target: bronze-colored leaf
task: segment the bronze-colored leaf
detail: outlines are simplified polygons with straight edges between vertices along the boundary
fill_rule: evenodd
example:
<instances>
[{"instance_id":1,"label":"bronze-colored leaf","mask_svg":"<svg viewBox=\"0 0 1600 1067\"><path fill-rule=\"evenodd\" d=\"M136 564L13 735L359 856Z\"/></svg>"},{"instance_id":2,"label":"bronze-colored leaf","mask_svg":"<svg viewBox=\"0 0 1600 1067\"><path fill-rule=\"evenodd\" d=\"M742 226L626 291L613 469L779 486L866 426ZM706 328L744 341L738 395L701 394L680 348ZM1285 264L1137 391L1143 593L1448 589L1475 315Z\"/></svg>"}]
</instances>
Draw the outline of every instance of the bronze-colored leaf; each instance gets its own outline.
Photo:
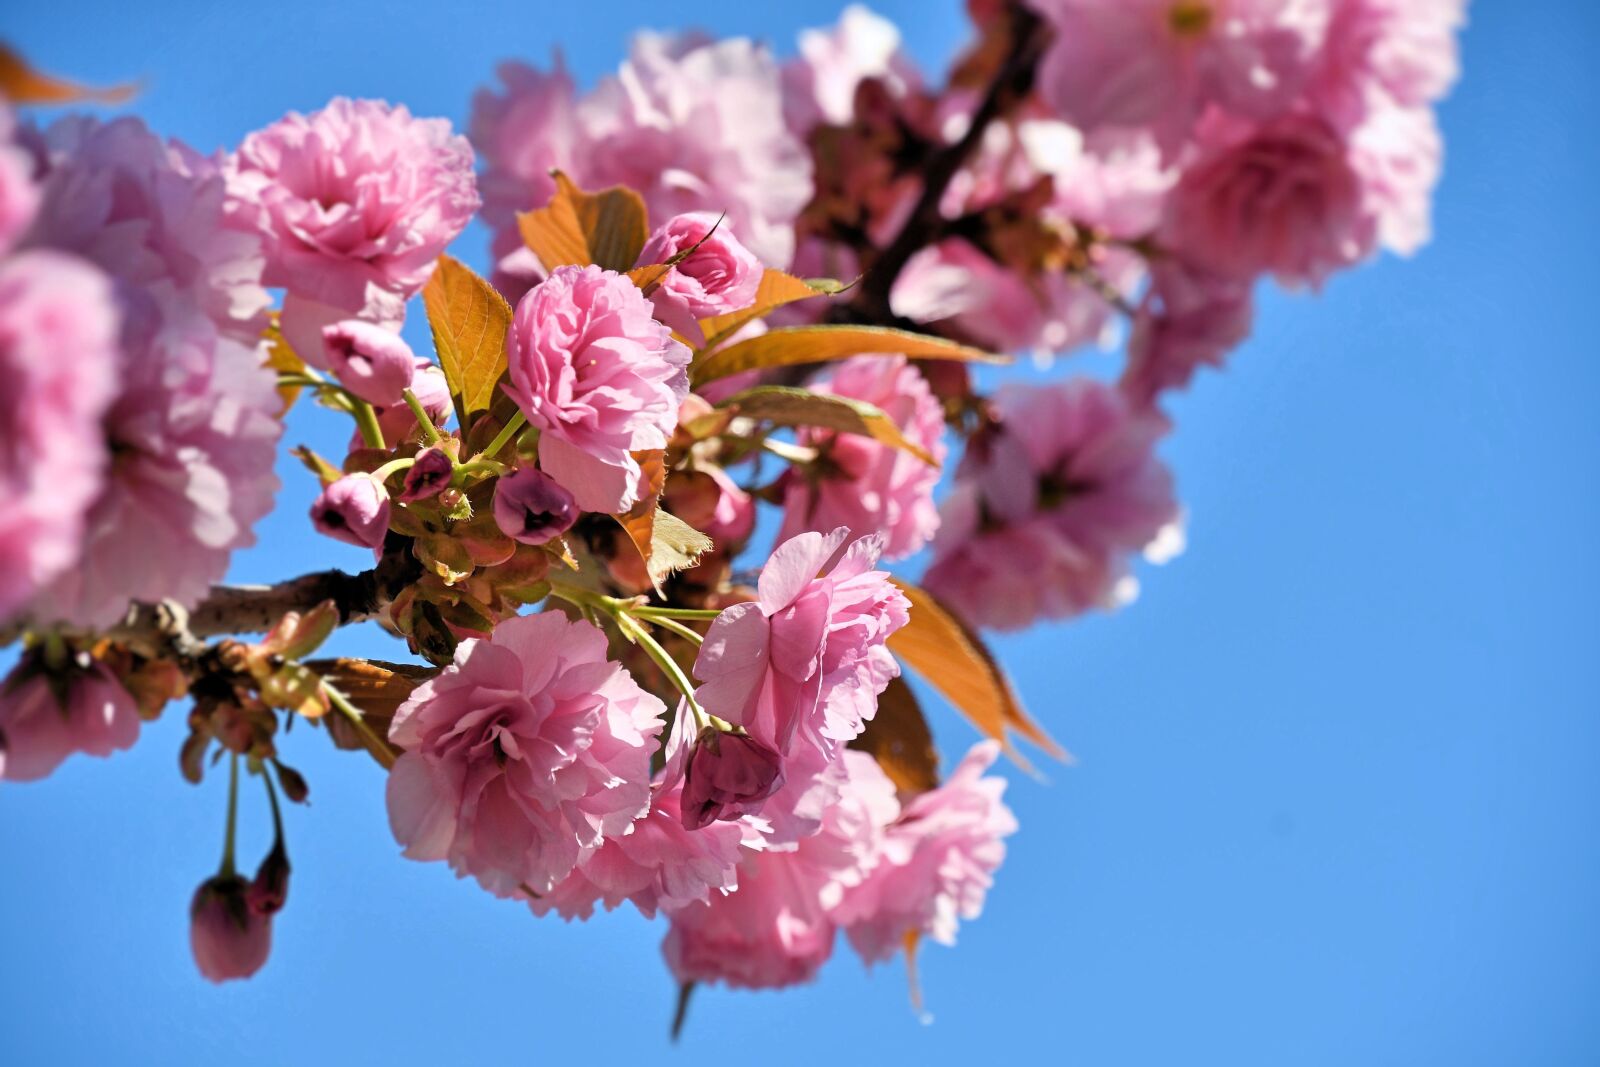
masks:
<instances>
[{"instance_id":1,"label":"bronze-colored leaf","mask_svg":"<svg viewBox=\"0 0 1600 1067\"><path fill-rule=\"evenodd\" d=\"M301 461L304 466L316 476L321 484L325 487L342 477L343 472L313 450L309 446L301 445L291 449L290 453Z\"/></svg>"},{"instance_id":2,"label":"bronze-colored leaf","mask_svg":"<svg viewBox=\"0 0 1600 1067\"><path fill-rule=\"evenodd\" d=\"M899 790L914 794L931 790L939 785L938 756L929 727L910 686L903 678L894 678L879 697L876 714L866 724L864 732L850 742L849 747L870 753Z\"/></svg>"},{"instance_id":3,"label":"bronze-colored leaf","mask_svg":"<svg viewBox=\"0 0 1600 1067\"><path fill-rule=\"evenodd\" d=\"M910 623L889 637L889 649L905 664L916 671L964 714L982 733L1000 741L1013 761L1027 770L1032 768L1011 743L1009 732L1016 731L1057 759L1067 759L1067 753L1024 712L1005 674L979 637L927 592L898 578L892 579L911 603Z\"/></svg>"},{"instance_id":4,"label":"bronze-colored leaf","mask_svg":"<svg viewBox=\"0 0 1600 1067\"><path fill-rule=\"evenodd\" d=\"M866 436L888 446L906 451L929 465L937 465L937 461L926 450L906 439L892 418L874 405L854 398L815 393L807 389L781 386L761 386L739 393L718 406L741 416L785 426L809 426Z\"/></svg>"},{"instance_id":5,"label":"bronze-colored leaf","mask_svg":"<svg viewBox=\"0 0 1600 1067\"><path fill-rule=\"evenodd\" d=\"M387 736L388 726L399 707L411 694L415 687L438 673L437 669L418 665L340 657L305 661L305 665L342 693L358 708L380 736Z\"/></svg>"},{"instance_id":6,"label":"bronze-colored leaf","mask_svg":"<svg viewBox=\"0 0 1600 1067\"><path fill-rule=\"evenodd\" d=\"M512 308L490 284L466 266L448 255L440 256L435 271L421 292L439 361L451 392L460 426L470 426L469 414L489 409L507 365L506 350L507 333L512 317Z\"/></svg>"},{"instance_id":7,"label":"bronze-colored leaf","mask_svg":"<svg viewBox=\"0 0 1600 1067\"><path fill-rule=\"evenodd\" d=\"M14 104L56 104L78 102L91 102L109 104L124 102L136 94L137 86L129 83L103 88L89 87L39 71L31 66L18 52L4 44L0 44L0 95Z\"/></svg>"},{"instance_id":8,"label":"bronze-colored leaf","mask_svg":"<svg viewBox=\"0 0 1600 1067\"><path fill-rule=\"evenodd\" d=\"M564 265L596 264L606 269L623 272L632 270L649 236L646 208L640 195L619 185L591 194L579 189L562 171L553 172L557 190L547 206L518 215L518 225L525 244L549 271Z\"/></svg>"},{"instance_id":9,"label":"bronze-colored leaf","mask_svg":"<svg viewBox=\"0 0 1600 1067\"><path fill-rule=\"evenodd\" d=\"M263 334L266 350L265 366L280 374L304 374L307 369L305 364L283 336L278 322L278 312L272 311L269 325ZM296 401L302 389L298 384L280 385L277 389L283 404L280 416L287 413Z\"/></svg>"},{"instance_id":10,"label":"bronze-colored leaf","mask_svg":"<svg viewBox=\"0 0 1600 1067\"><path fill-rule=\"evenodd\" d=\"M769 267L764 273L754 301L749 307L723 315L701 320L700 325L706 338L700 350L708 353L748 323L790 303L825 295L837 295L850 287L833 279L801 279Z\"/></svg>"},{"instance_id":11,"label":"bronze-colored leaf","mask_svg":"<svg viewBox=\"0 0 1600 1067\"><path fill-rule=\"evenodd\" d=\"M997 363L1008 362L1005 358L940 338L892 328L838 325L817 325L775 329L698 357L691 367L691 377L697 385L748 370L832 361L863 354L901 354L913 359L941 359Z\"/></svg>"},{"instance_id":12,"label":"bronze-colored leaf","mask_svg":"<svg viewBox=\"0 0 1600 1067\"><path fill-rule=\"evenodd\" d=\"M642 558L648 571L652 562L654 531L659 501L665 482L664 450L650 450L632 453L642 472L641 482L646 488L629 512L615 516ZM652 570L651 576L659 594L660 588Z\"/></svg>"}]
</instances>

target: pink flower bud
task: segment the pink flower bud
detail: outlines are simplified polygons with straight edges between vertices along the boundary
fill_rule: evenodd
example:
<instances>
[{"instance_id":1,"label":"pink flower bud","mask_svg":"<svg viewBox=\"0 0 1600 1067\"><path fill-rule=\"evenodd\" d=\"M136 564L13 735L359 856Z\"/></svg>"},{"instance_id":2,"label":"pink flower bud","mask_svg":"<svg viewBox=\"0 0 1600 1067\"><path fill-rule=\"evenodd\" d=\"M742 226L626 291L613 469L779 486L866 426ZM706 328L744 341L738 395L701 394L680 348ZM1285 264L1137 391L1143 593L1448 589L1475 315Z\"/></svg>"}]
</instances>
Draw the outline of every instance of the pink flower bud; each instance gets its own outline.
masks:
<instances>
[{"instance_id":1,"label":"pink flower bud","mask_svg":"<svg viewBox=\"0 0 1600 1067\"><path fill-rule=\"evenodd\" d=\"M399 499L405 503L434 497L448 487L454 472L454 462L448 453L437 447L430 447L417 454L414 465L407 470Z\"/></svg>"},{"instance_id":2,"label":"pink flower bud","mask_svg":"<svg viewBox=\"0 0 1600 1067\"><path fill-rule=\"evenodd\" d=\"M415 362L410 388L436 427L442 426L454 410L446 379L438 366L425 359L418 358ZM418 436L418 425L414 414L407 404L400 402L377 408L378 421L386 443L391 446L408 439ZM357 430L351 437L347 450L354 451L365 447L360 434Z\"/></svg>"},{"instance_id":3,"label":"pink flower bud","mask_svg":"<svg viewBox=\"0 0 1600 1067\"><path fill-rule=\"evenodd\" d=\"M677 215L659 228L642 250L638 262L641 266L668 262L675 256L687 253L662 279L651 295L659 320L695 342L702 338L697 320L742 309L753 303L763 274L761 262L733 236L726 219L719 225L717 216L708 211Z\"/></svg>"},{"instance_id":4,"label":"pink flower bud","mask_svg":"<svg viewBox=\"0 0 1600 1067\"><path fill-rule=\"evenodd\" d=\"M323 534L354 545L380 550L389 525L390 503L387 489L369 473L355 473L344 476L325 488L311 507L311 517L315 528Z\"/></svg>"},{"instance_id":5,"label":"pink flower bud","mask_svg":"<svg viewBox=\"0 0 1600 1067\"><path fill-rule=\"evenodd\" d=\"M347 319L326 327L322 331L324 350L330 368L344 387L360 398L378 406L388 406L402 403L402 392L411 386L416 369L417 359L405 341L395 333L378 325L354 319Z\"/></svg>"},{"instance_id":6,"label":"pink flower bud","mask_svg":"<svg viewBox=\"0 0 1600 1067\"><path fill-rule=\"evenodd\" d=\"M536 545L545 543L567 531L577 519L579 512L572 495L553 479L533 467L523 467L499 478L494 495L493 512L497 524L506 535L524 544Z\"/></svg>"},{"instance_id":7,"label":"pink flower bud","mask_svg":"<svg viewBox=\"0 0 1600 1067\"><path fill-rule=\"evenodd\" d=\"M726 732L712 726L701 730L685 765L681 815L684 828L697 830L717 820L730 820L759 810L762 803L784 783L778 752L748 735Z\"/></svg>"},{"instance_id":8,"label":"pink flower bud","mask_svg":"<svg viewBox=\"0 0 1600 1067\"><path fill-rule=\"evenodd\" d=\"M74 751L103 757L132 746L139 734L140 720L134 699L104 665L86 660L52 674L28 658L0 683L0 780L25 781L43 779Z\"/></svg>"},{"instance_id":9,"label":"pink flower bud","mask_svg":"<svg viewBox=\"0 0 1600 1067\"><path fill-rule=\"evenodd\" d=\"M253 975L265 964L271 949L271 916L253 911L249 902L250 884L236 875L219 875L204 882L197 890L191 906L191 949L200 972L207 980L217 983Z\"/></svg>"},{"instance_id":10,"label":"pink flower bud","mask_svg":"<svg viewBox=\"0 0 1600 1067\"><path fill-rule=\"evenodd\" d=\"M247 893L247 901L252 912L260 916L271 916L281 910L287 899L291 869L287 854L280 839L260 865Z\"/></svg>"}]
</instances>

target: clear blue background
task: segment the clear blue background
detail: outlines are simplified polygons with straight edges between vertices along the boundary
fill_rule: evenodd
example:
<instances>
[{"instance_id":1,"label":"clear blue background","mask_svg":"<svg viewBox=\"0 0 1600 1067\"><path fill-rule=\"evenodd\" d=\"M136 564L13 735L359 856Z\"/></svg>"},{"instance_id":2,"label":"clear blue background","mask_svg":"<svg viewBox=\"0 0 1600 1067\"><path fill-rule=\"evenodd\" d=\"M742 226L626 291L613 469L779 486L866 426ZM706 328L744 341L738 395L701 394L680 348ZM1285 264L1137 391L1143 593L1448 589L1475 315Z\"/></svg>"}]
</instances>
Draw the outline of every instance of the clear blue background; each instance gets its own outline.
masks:
<instances>
[{"instance_id":1,"label":"clear blue background","mask_svg":"<svg viewBox=\"0 0 1600 1067\"><path fill-rule=\"evenodd\" d=\"M311 777L313 806L288 813L296 880L270 965L254 982L213 989L195 976L186 945L186 903L220 848L223 777L193 789L175 771L184 713L174 706L134 751L109 761L74 760L44 785L0 789L0 1063L415 1062L977 1062L1304 1064L1583 1064L1600 1058L1600 733L1597 676L1595 240L1597 7L1574 3L1479 3L1465 41L1466 79L1442 112L1450 152L1433 245L1413 262L1389 261L1338 279L1318 298L1266 295L1256 333L1225 375L1210 375L1174 405L1179 430L1164 446L1191 514L1189 554L1144 576L1144 598L1130 610L1001 641L1023 695L1079 760L1042 785L1012 772L1012 800L1023 824L984 918L923 958L931 1027L913 1019L898 962L870 974L842 950L815 986L775 995L701 991L682 1045L665 1048L672 989L655 950L662 929L623 912L571 927L490 899L439 866L403 862L386 829L380 771L307 730L286 740L285 756ZM695 22L720 34L752 33L790 51L795 29L831 21L840 3L540 4L311 3L150 5L56 1L10 5L2 31L45 67L99 81L148 76L138 109L157 129L209 149L337 93L383 96L464 122L471 92L508 53L542 61L556 44L585 81L616 65L631 27ZM313 538L304 520L310 479L286 465L281 508L235 576L264 581L329 557L359 567L359 554ZM946 59L964 34L955 0L881 2L927 64ZM331 414L300 410L288 439L327 440ZM266 848L262 798L247 794L246 855ZM934 724L947 754L965 749L969 728L941 709ZM344 650L395 653L381 634L343 636Z\"/></svg>"}]
</instances>

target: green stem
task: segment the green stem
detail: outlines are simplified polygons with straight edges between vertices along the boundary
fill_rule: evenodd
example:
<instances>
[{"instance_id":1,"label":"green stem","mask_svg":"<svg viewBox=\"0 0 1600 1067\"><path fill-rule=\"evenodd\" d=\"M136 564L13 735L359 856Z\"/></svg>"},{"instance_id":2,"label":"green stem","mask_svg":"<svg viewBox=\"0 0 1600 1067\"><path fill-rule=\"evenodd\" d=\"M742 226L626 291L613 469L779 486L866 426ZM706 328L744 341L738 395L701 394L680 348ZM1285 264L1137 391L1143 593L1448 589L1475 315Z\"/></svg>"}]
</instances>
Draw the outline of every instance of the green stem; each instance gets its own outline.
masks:
<instances>
[{"instance_id":1,"label":"green stem","mask_svg":"<svg viewBox=\"0 0 1600 1067\"><path fill-rule=\"evenodd\" d=\"M511 468L506 465L494 460L483 458L478 458L457 465L452 481L454 485L463 480L466 475L482 472L502 475L508 472Z\"/></svg>"},{"instance_id":2,"label":"green stem","mask_svg":"<svg viewBox=\"0 0 1600 1067\"><path fill-rule=\"evenodd\" d=\"M403 399L413 413L426 440L430 444L437 444L441 439L440 433L426 410L410 388L403 390Z\"/></svg>"},{"instance_id":3,"label":"green stem","mask_svg":"<svg viewBox=\"0 0 1600 1067\"><path fill-rule=\"evenodd\" d=\"M368 448L381 449L386 447L382 431L379 425L375 411L370 403L357 397L350 396L352 412L364 442Z\"/></svg>"},{"instance_id":4,"label":"green stem","mask_svg":"<svg viewBox=\"0 0 1600 1067\"><path fill-rule=\"evenodd\" d=\"M221 877L230 878L236 875L235 854L239 761L239 756L235 753L231 755L224 851L219 873Z\"/></svg>"},{"instance_id":5,"label":"green stem","mask_svg":"<svg viewBox=\"0 0 1600 1067\"><path fill-rule=\"evenodd\" d=\"M271 775L263 768L261 775L265 784L271 810L276 844L281 844L283 837L283 827L279 802L276 789L272 781Z\"/></svg>"},{"instance_id":6,"label":"green stem","mask_svg":"<svg viewBox=\"0 0 1600 1067\"><path fill-rule=\"evenodd\" d=\"M663 628L677 634L697 646L703 644L704 638L700 634L681 623L665 617L655 617L648 619L652 624Z\"/></svg>"},{"instance_id":7,"label":"green stem","mask_svg":"<svg viewBox=\"0 0 1600 1067\"><path fill-rule=\"evenodd\" d=\"M515 434L526 425L526 417L522 411L518 410L487 447L474 457L474 461L495 456L511 441Z\"/></svg>"},{"instance_id":8,"label":"green stem","mask_svg":"<svg viewBox=\"0 0 1600 1067\"><path fill-rule=\"evenodd\" d=\"M319 376L315 377L305 373L280 373L277 378L277 386L294 386L314 388L320 388L327 385L326 381Z\"/></svg>"},{"instance_id":9,"label":"green stem","mask_svg":"<svg viewBox=\"0 0 1600 1067\"><path fill-rule=\"evenodd\" d=\"M709 720L695 698L692 684L679 665L661 645L631 617L624 614L617 617L619 626L625 636L630 636L658 666L683 696L699 728L709 726Z\"/></svg>"},{"instance_id":10,"label":"green stem","mask_svg":"<svg viewBox=\"0 0 1600 1067\"><path fill-rule=\"evenodd\" d=\"M366 722L363 714L341 693L336 689L324 682L323 687L332 705L351 722L370 752L385 769L393 768L395 760L394 752L385 740L378 736Z\"/></svg>"},{"instance_id":11,"label":"green stem","mask_svg":"<svg viewBox=\"0 0 1600 1067\"><path fill-rule=\"evenodd\" d=\"M385 481L395 473L409 468L415 464L415 459L411 457L403 457L392 460L373 471L372 476L381 483Z\"/></svg>"},{"instance_id":12,"label":"green stem","mask_svg":"<svg viewBox=\"0 0 1600 1067\"><path fill-rule=\"evenodd\" d=\"M723 613L719 609L698 609L676 608L668 606L656 606L642 605L629 609L630 613L642 618L654 621L658 619L697 620L714 620Z\"/></svg>"}]
</instances>

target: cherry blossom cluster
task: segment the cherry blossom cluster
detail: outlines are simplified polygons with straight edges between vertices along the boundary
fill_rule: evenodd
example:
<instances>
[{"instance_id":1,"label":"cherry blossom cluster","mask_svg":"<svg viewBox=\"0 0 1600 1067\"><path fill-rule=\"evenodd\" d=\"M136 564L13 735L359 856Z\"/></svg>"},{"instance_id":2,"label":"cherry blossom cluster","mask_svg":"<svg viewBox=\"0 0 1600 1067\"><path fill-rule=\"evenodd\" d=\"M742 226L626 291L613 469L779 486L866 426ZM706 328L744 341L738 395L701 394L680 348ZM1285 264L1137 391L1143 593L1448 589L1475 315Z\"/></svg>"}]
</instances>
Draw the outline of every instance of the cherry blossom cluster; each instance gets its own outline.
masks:
<instances>
[{"instance_id":1,"label":"cherry blossom cluster","mask_svg":"<svg viewBox=\"0 0 1600 1067\"><path fill-rule=\"evenodd\" d=\"M110 756L174 701L189 706L179 765L192 783L227 759L223 859L191 900L193 956L208 980L248 977L265 965L291 880L284 811L310 789L279 751L295 717L384 767L390 830L406 858L441 862L493 895L574 921L627 905L668 924L662 952L685 997L698 983L777 988L813 979L842 936L868 964L955 938L959 921L978 917L1016 825L992 766L1020 737L1054 748L1019 705L983 635L1128 603L1138 557L1159 561L1182 549L1182 509L1157 447L1173 427L1161 401L1246 340L1257 282L1316 288L1342 268L1423 245L1441 150L1432 108L1453 82L1464 0L970 0L974 40L941 79L920 71L890 23L856 6L782 62L752 40L641 34L618 71L584 92L566 71L508 62L474 99L466 133L386 102L337 98L311 114L291 113L212 157L159 137L137 119L34 115L25 83L1 87L0 202L0 572L0 638L21 647L0 691L0 780L40 780L74 753ZM342 424L340 456L294 449L318 487L309 527L371 555L368 570L314 572L255 590L217 585L273 504L284 420L302 397ZM1050 360L1123 341L1121 376L995 383L997 354ZM944 776L906 667L987 733ZM240 785L262 781L274 828L272 848L248 876L235 853ZM316 656L335 628L370 620L393 637L406 663ZM477 216L494 234L483 278L446 251ZM420 310L434 353L418 353L401 330ZM883 569L906 560L919 583Z\"/></svg>"}]
</instances>

